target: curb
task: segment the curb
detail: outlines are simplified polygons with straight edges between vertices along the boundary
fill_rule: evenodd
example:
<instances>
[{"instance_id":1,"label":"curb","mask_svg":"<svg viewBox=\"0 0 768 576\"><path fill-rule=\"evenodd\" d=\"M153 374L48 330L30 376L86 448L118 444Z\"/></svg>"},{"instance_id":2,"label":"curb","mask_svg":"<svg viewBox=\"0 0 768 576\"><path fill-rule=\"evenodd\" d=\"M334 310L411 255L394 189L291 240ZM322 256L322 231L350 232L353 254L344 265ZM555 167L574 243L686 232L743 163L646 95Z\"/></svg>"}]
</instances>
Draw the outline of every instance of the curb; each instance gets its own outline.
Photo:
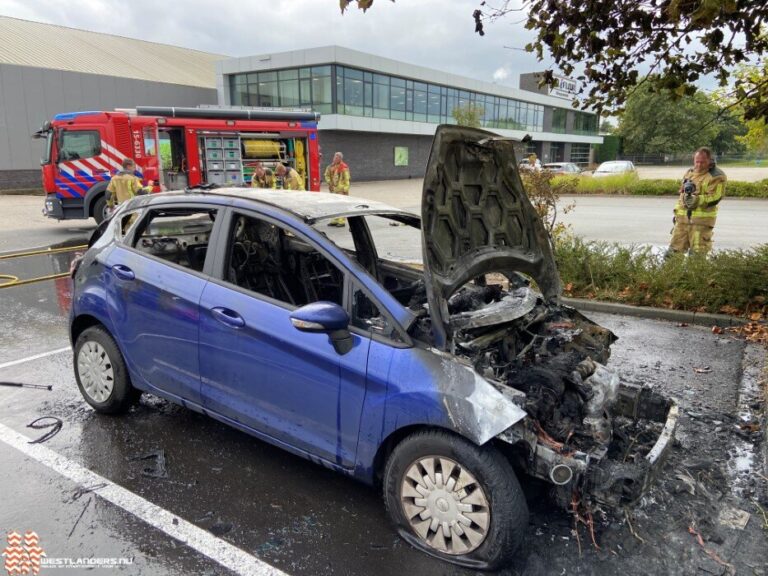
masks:
<instances>
[{"instance_id":1,"label":"curb","mask_svg":"<svg viewBox=\"0 0 768 576\"><path fill-rule=\"evenodd\" d=\"M742 318L719 314L703 313L687 311L634 306L624 304L563 297L562 302L567 305L582 311L590 311L624 315L649 319L664 320L692 325L727 327L744 325L748 320Z\"/></svg>"},{"instance_id":2,"label":"curb","mask_svg":"<svg viewBox=\"0 0 768 576\"><path fill-rule=\"evenodd\" d=\"M28 188L24 189L0 189L0 196L5 195L11 196L18 195L24 195L45 196L45 192L40 188Z\"/></svg>"}]
</instances>

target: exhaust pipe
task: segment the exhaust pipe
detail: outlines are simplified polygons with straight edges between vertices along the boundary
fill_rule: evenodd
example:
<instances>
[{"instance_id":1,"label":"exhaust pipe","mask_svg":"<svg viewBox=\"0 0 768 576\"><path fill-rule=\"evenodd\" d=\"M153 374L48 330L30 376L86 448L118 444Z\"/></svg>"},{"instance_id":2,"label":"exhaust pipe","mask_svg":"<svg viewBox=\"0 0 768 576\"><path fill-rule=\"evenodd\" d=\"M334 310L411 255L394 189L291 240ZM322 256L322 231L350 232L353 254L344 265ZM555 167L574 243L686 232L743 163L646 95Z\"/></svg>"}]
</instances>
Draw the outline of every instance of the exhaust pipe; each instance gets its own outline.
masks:
<instances>
[{"instance_id":1,"label":"exhaust pipe","mask_svg":"<svg viewBox=\"0 0 768 576\"><path fill-rule=\"evenodd\" d=\"M564 464L557 464L551 468L549 475L552 482L556 485L560 486L568 484L572 479L574 474L572 468Z\"/></svg>"}]
</instances>

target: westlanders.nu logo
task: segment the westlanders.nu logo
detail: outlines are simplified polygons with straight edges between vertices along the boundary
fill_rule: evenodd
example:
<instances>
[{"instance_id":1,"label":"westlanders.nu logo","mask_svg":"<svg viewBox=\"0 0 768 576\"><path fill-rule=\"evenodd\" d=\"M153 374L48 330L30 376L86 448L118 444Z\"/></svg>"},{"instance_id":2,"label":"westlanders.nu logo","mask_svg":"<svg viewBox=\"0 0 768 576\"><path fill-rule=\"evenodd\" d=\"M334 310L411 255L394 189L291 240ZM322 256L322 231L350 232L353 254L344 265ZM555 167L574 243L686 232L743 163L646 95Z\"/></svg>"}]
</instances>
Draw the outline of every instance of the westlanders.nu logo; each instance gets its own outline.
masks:
<instances>
[{"instance_id":1,"label":"westlanders.nu logo","mask_svg":"<svg viewBox=\"0 0 768 576\"><path fill-rule=\"evenodd\" d=\"M41 558L47 555L40 546L37 533L30 531L26 531L22 540L21 534L15 531L8 532L7 539L8 544L1 555L6 558L4 563L8 576L35 575L39 574L41 566Z\"/></svg>"},{"instance_id":2,"label":"westlanders.nu logo","mask_svg":"<svg viewBox=\"0 0 768 576\"><path fill-rule=\"evenodd\" d=\"M79 568L83 569L104 568L114 568L133 565L134 558L117 558L87 557L74 558L58 557L49 557L39 544L39 538L36 532L26 530L23 540L19 532L13 531L8 533L7 538L8 544L1 555L5 558L4 565L8 576L16 576L39 575L41 568L53 569L58 568Z\"/></svg>"}]
</instances>

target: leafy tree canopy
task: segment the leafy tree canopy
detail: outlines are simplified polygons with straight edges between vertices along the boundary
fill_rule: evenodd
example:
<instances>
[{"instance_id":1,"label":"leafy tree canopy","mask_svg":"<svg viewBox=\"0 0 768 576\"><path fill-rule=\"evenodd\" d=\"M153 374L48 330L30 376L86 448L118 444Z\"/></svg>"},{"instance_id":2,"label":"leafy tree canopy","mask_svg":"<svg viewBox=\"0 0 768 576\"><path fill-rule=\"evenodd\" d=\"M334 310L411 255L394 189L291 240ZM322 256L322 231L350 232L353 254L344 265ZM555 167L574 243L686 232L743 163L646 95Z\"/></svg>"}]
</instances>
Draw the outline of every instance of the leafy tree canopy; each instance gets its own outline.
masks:
<instances>
[{"instance_id":1,"label":"leafy tree canopy","mask_svg":"<svg viewBox=\"0 0 768 576\"><path fill-rule=\"evenodd\" d=\"M736 136L746 133L746 129L734 111L726 110L718 115L718 104L710 97L700 92L688 96L674 97L667 93L655 92L651 83L641 83L638 88L629 95L616 133L624 138L624 150L629 153L647 154L652 153L672 153L691 152L701 146L711 146L718 155L743 151L743 146L736 140Z\"/></svg>"},{"instance_id":2,"label":"leafy tree canopy","mask_svg":"<svg viewBox=\"0 0 768 576\"><path fill-rule=\"evenodd\" d=\"M480 128L482 124L482 117L484 112L484 108L476 105L468 104L468 105L456 107L451 112L452 116L456 121L457 125Z\"/></svg>"},{"instance_id":3,"label":"leafy tree canopy","mask_svg":"<svg viewBox=\"0 0 768 576\"><path fill-rule=\"evenodd\" d=\"M520 10L527 12L526 28L535 31L538 37L525 47L542 59L546 50L563 73L583 82L585 94L583 105L598 109L622 107L642 76L641 68L649 73L645 80L654 88L678 98L695 94L694 83L705 75L713 75L721 86L726 86L734 67L750 58L768 53L768 36L762 34L768 15L768 3L759 0L524 0L520 9L507 0L498 8L484 8L473 13L478 31L483 34L483 23ZM741 102L745 119L768 117L768 77L749 86L737 85L733 94ZM555 82L550 74L548 82Z\"/></svg>"}]
</instances>

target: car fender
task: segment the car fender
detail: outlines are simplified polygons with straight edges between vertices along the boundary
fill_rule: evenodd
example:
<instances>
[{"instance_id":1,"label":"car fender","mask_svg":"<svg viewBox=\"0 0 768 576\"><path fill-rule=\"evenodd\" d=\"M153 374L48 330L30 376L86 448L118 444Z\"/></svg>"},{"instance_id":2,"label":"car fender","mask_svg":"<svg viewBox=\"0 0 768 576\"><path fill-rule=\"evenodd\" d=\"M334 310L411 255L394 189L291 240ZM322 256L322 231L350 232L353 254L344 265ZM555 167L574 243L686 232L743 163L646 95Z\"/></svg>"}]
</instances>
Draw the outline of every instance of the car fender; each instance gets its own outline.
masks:
<instances>
[{"instance_id":1,"label":"car fender","mask_svg":"<svg viewBox=\"0 0 768 576\"><path fill-rule=\"evenodd\" d=\"M388 433L404 426L420 424L444 427L464 436L477 445L481 445L526 417L527 413L513 401L512 397L504 394L472 368L453 355L436 350L416 347L409 354L393 360L383 429Z\"/></svg>"}]
</instances>

